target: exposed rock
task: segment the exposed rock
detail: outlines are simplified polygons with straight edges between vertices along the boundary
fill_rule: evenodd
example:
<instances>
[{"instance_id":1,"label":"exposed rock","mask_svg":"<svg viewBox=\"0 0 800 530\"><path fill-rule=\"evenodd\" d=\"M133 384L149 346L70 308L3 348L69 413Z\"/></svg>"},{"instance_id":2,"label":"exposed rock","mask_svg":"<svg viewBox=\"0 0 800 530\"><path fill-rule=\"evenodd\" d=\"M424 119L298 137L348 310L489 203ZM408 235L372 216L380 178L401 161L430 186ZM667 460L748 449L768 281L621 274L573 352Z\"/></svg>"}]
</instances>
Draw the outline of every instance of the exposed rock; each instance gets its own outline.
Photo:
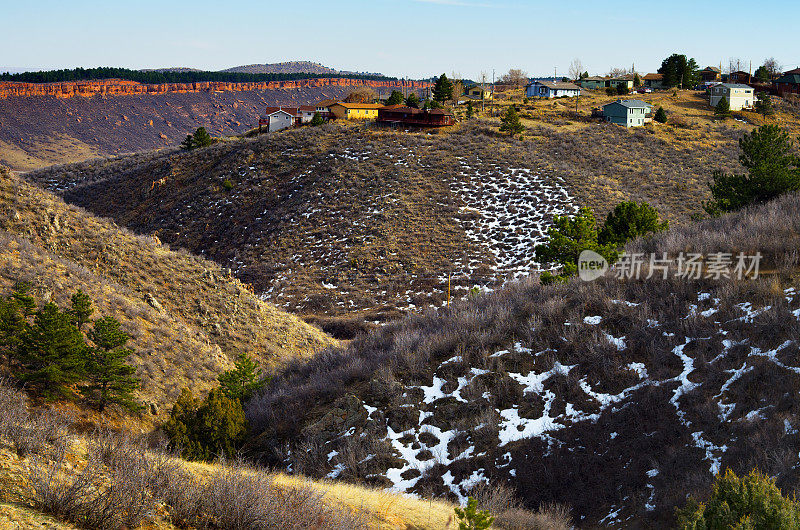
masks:
<instances>
[{"instance_id":1,"label":"exposed rock","mask_svg":"<svg viewBox=\"0 0 800 530\"><path fill-rule=\"evenodd\" d=\"M158 311L163 312L163 308L159 302L154 298L152 294L148 293L144 295L144 301L149 305Z\"/></svg>"}]
</instances>

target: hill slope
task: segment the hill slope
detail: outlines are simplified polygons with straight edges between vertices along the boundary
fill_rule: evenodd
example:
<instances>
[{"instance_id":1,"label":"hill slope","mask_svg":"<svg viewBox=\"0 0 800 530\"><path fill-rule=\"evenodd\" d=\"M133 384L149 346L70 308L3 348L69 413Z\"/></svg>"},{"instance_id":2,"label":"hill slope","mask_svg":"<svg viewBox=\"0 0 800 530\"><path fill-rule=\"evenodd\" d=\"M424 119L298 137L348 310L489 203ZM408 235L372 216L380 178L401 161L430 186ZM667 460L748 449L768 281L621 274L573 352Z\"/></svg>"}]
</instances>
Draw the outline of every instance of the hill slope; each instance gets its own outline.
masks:
<instances>
[{"instance_id":1,"label":"hill slope","mask_svg":"<svg viewBox=\"0 0 800 530\"><path fill-rule=\"evenodd\" d=\"M579 132L539 127L524 141L499 135L490 122L474 121L442 134L394 132L363 125L335 124L226 143L189 153L165 152L51 168L27 175L69 200L141 233L158 233L163 240L218 261L276 304L299 314L333 316L362 311L367 320L384 320L404 311L445 304L449 278L454 299L536 270L533 248L543 240L553 215L574 211L578 204L591 206L602 216L620 199L648 200L674 223L686 222L707 195L707 150L682 148L647 132L630 132L612 125L595 124ZM719 143L715 164L736 168L733 137ZM670 164L655 162L662 155Z\"/></svg>"},{"instance_id":2,"label":"hill slope","mask_svg":"<svg viewBox=\"0 0 800 530\"><path fill-rule=\"evenodd\" d=\"M20 179L3 172L0 183L0 292L7 293L17 280L31 281L40 300L52 300L64 306L79 287L94 299L98 313L117 317L132 336L132 347L137 351L132 360L142 381L141 399L156 404L163 413L184 386L202 393L216 383L216 375L232 366L232 362L240 352L250 353L269 366L276 366L295 356L306 356L334 342L318 330L260 300L246 287L217 265L184 252L171 251L155 238L136 236L107 220L99 219Z\"/></svg>"},{"instance_id":3,"label":"hill slope","mask_svg":"<svg viewBox=\"0 0 800 530\"><path fill-rule=\"evenodd\" d=\"M548 288L526 281L440 311L416 315L308 362L297 363L273 381L266 393L248 404L249 419L262 434L252 448L278 464L312 474L383 485L398 491L440 493L462 501L475 485L487 482L512 486L532 509L551 501L569 504L579 525L662 527L673 522L674 506L683 506L687 494L702 495L717 471L729 467L742 474L755 466L775 477L786 493L800 488L800 426L798 422L800 378L800 300L796 285L796 246L800 240L800 197L790 196L755 210L672 231L648 241L635 241L628 250L677 257L680 252L764 254L761 268L772 272L756 280L676 278L674 267L667 279L618 280L612 276L589 283L578 281Z\"/></svg>"}]
</instances>

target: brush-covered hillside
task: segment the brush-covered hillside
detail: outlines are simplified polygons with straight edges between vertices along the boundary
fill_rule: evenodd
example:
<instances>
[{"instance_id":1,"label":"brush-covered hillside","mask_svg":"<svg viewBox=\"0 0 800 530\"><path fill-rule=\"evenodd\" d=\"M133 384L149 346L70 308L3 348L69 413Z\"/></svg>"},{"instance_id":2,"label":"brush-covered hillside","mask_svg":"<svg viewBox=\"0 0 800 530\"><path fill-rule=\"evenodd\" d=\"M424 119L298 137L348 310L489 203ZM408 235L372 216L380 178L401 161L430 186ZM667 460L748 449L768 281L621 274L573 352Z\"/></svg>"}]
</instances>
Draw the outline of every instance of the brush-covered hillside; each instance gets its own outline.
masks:
<instances>
[{"instance_id":1,"label":"brush-covered hillside","mask_svg":"<svg viewBox=\"0 0 800 530\"><path fill-rule=\"evenodd\" d=\"M549 287L528 280L450 307L415 315L285 370L248 406L248 415L257 437L250 448L273 464L313 475L383 486L398 491L443 495L463 501L476 486L487 483L512 487L531 509L553 502L571 505L574 522L581 527L663 527L674 524L674 508L685 504L688 493L702 499L717 472L729 467L741 474L758 467L776 480L789 496L800 487L800 425L797 420L800 403L800 296L796 288L797 248L800 238L800 197L788 196L766 205L632 242L627 250L677 259L680 253L732 253L731 278L714 278L713 269L703 268L699 280L676 277L675 262L664 280L661 272L644 266L641 279L618 279L612 272L593 282L574 281ZM759 278L735 278L738 253L762 255Z\"/></svg>"},{"instance_id":2,"label":"brush-covered hillside","mask_svg":"<svg viewBox=\"0 0 800 530\"><path fill-rule=\"evenodd\" d=\"M166 413L183 386L201 393L217 385L216 376L232 366L239 353L248 353L267 366L277 366L291 358L309 355L335 342L319 330L257 298L249 288L216 264L181 251L173 251L153 237L137 236L106 219L99 218L3 170L0 176L0 294L8 295L17 282L30 282L38 303L52 301L67 308L71 296L79 289L89 295L95 306L96 315L113 316L121 322L123 330L132 336L130 345L136 353L129 359L142 383L138 398L158 414Z\"/></svg>"},{"instance_id":3,"label":"brush-covered hillside","mask_svg":"<svg viewBox=\"0 0 800 530\"><path fill-rule=\"evenodd\" d=\"M348 335L348 326L329 318L355 312L368 321L386 321L401 312L446 304L449 274L452 298L461 298L536 270L533 247L544 240L553 215L574 213L579 204L591 206L602 215L621 199L647 200L673 222L682 223L701 210L713 157L714 167L737 168L735 143L742 130L733 127L713 150L685 148L645 131L632 132L609 124L595 123L578 132L544 127L530 130L522 140L500 135L492 122L474 120L439 134L396 132L369 125L334 124L223 143L190 152L149 153L51 168L27 174L28 178L64 196L67 201L109 217L139 233L156 233L164 241L217 261L273 303L321 322L325 328Z\"/></svg>"}]
</instances>

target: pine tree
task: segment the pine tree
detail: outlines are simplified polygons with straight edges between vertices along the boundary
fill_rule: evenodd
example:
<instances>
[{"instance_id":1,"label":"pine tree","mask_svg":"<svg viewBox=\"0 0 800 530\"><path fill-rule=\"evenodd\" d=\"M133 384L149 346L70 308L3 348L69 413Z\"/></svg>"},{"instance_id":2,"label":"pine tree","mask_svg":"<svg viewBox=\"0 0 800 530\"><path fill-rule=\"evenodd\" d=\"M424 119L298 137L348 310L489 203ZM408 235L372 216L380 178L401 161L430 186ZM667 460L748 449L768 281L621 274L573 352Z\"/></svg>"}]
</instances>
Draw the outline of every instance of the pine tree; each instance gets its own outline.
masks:
<instances>
[{"instance_id":1,"label":"pine tree","mask_svg":"<svg viewBox=\"0 0 800 530\"><path fill-rule=\"evenodd\" d=\"M765 92L757 92L756 97L755 110L759 113L765 116L770 116L774 114L774 109L772 105L772 101L770 95Z\"/></svg>"},{"instance_id":2,"label":"pine tree","mask_svg":"<svg viewBox=\"0 0 800 530\"><path fill-rule=\"evenodd\" d=\"M477 510L477 500L469 496L466 508L455 507L455 512L459 520L459 530L486 530L490 528L495 519L488 510Z\"/></svg>"},{"instance_id":3,"label":"pine tree","mask_svg":"<svg viewBox=\"0 0 800 530\"><path fill-rule=\"evenodd\" d=\"M139 380L134 376L135 368L125 363L126 359L133 353L132 349L125 347L130 337L120 328L120 324L114 317L104 317L94 322L93 331L88 335L96 347L88 349L86 365L88 384L81 388L82 394L102 412L110 404L118 404L124 408L133 411L139 410L141 406L134 400L133 393L139 386Z\"/></svg>"},{"instance_id":4,"label":"pine tree","mask_svg":"<svg viewBox=\"0 0 800 530\"><path fill-rule=\"evenodd\" d=\"M654 116L654 120L657 122L662 123L666 123L667 121L667 116L665 110L660 106L656 112Z\"/></svg>"},{"instance_id":5,"label":"pine tree","mask_svg":"<svg viewBox=\"0 0 800 530\"><path fill-rule=\"evenodd\" d=\"M406 105L413 108L419 108L420 100L418 96L414 93L411 93L406 99Z\"/></svg>"},{"instance_id":6,"label":"pine tree","mask_svg":"<svg viewBox=\"0 0 800 530\"><path fill-rule=\"evenodd\" d=\"M219 375L218 379L220 383L220 389L229 399L236 399L244 403L253 395L253 393L263 386L265 382L262 378L262 373L258 364L250 357L243 353L238 357L233 370L226 371Z\"/></svg>"},{"instance_id":7,"label":"pine tree","mask_svg":"<svg viewBox=\"0 0 800 530\"><path fill-rule=\"evenodd\" d=\"M641 78L637 72L634 76L633 82L633 86L636 87L640 87L642 84Z\"/></svg>"},{"instance_id":8,"label":"pine tree","mask_svg":"<svg viewBox=\"0 0 800 530\"><path fill-rule=\"evenodd\" d=\"M28 322L25 315L25 309L12 294L11 296L0 298L0 352L5 358L6 366L10 369L13 361L16 357L19 346L23 337L27 331L28 326Z\"/></svg>"},{"instance_id":9,"label":"pine tree","mask_svg":"<svg viewBox=\"0 0 800 530\"><path fill-rule=\"evenodd\" d=\"M193 136L189 133L179 147L183 150L191 150L195 147L194 142Z\"/></svg>"},{"instance_id":10,"label":"pine tree","mask_svg":"<svg viewBox=\"0 0 800 530\"><path fill-rule=\"evenodd\" d=\"M172 446L181 450L181 455L185 458L194 460L209 461L220 455L234 455L244 438L248 427L240 401L226 397L219 389L212 390L203 402L194 398L188 390L184 389L172 409L169 420L165 423L164 428Z\"/></svg>"},{"instance_id":11,"label":"pine tree","mask_svg":"<svg viewBox=\"0 0 800 530\"><path fill-rule=\"evenodd\" d=\"M625 201L618 204L608 215L603 227L599 232L598 239L599 245L614 244L620 247L637 237L643 236L663 231L668 228L668 221L660 221L657 210L646 202L638 203L631 201Z\"/></svg>"},{"instance_id":12,"label":"pine tree","mask_svg":"<svg viewBox=\"0 0 800 530\"><path fill-rule=\"evenodd\" d=\"M397 90L393 90L386 102L387 105L398 105L403 103L403 93Z\"/></svg>"},{"instance_id":13,"label":"pine tree","mask_svg":"<svg viewBox=\"0 0 800 530\"><path fill-rule=\"evenodd\" d=\"M507 132L512 136L520 133L524 131L525 127L521 124L520 119L513 105L510 105L505 114L501 119L501 125L499 130L502 132Z\"/></svg>"},{"instance_id":14,"label":"pine tree","mask_svg":"<svg viewBox=\"0 0 800 530\"><path fill-rule=\"evenodd\" d=\"M23 370L20 376L20 380L30 385L33 390L46 400L72 396L71 386L82 379L84 375L84 363L86 346L83 335L73 324L71 314L61 311L54 303L48 303L35 314L33 325L28 328L20 343L19 355Z\"/></svg>"},{"instance_id":15,"label":"pine tree","mask_svg":"<svg viewBox=\"0 0 800 530\"><path fill-rule=\"evenodd\" d=\"M94 310L89 296L84 293L80 289L71 297L71 306L70 313L73 319L73 322L80 331L84 324L88 323L91 315L93 314Z\"/></svg>"},{"instance_id":16,"label":"pine tree","mask_svg":"<svg viewBox=\"0 0 800 530\"><path fill-rule=\"evenodd\" d=\"M714 112L716 116L720 118L725 119L731 116L730 106L726 97L722 97L719 101L715 107L715 111Z\"/></svg>"},{"instance_id":17,"label":"pine tree","mask_svg":"<svg viewBox=\"0 0 800 530\"><path fill-rule=\"evenodd\" d=\"M471 99L467 104L467 110L466 115L467 119L470 119L474 117L475 113L473 105Z\"/></svg>"},{"instance_id":18,"label":"pine tree","mask_svg":"<svg viewBox=\"0 0 800 530\"><path fill-rule=\"evenodd\" d=\"M434 100L442 103L453 98L453 83L448 79L444 73L437 79L437 80L434 86L432 95Z\"/></svg>"},{"instance_id":19,"label":"pine tree","mask_svg":"<svg viewBox=\"0 0 800 530\"><path fill-rule=\"evenodd\" d=\"M315 112L310 122L311 127L312 126L318 126L323 124L324 120L319 112Z\"/></svg>"},{"instance_id":20,"label":"pine tree","mask_svg":"<svg viewBox=\"0 0 800 530\"><path fill-rule=\"evenodd\" d=\"M195 132L193 136L193 145L196 147L205 147L210 145L214 142L210 135L204 127L199 127Z\"/></svg>"}]
</instances>

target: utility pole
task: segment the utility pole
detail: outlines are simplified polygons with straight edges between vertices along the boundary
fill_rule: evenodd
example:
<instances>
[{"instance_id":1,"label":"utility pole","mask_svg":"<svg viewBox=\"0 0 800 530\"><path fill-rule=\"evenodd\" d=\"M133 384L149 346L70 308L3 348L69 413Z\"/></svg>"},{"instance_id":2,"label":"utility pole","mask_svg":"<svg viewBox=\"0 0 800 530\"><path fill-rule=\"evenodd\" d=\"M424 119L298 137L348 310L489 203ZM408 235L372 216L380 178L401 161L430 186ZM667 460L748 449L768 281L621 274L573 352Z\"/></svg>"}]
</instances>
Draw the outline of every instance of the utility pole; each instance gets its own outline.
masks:
<instances>
[{"instance_id":1,"label":"utility pole","mask_svg":"<svg viewBox=\"0 0 800 530\"><path fill-rule=\"evenodd\" d=\"M481 72L481 113L483 114L484 110L485 100L484 94L485 96L485 90L486 74L485 72Z\"/></svg>"},{"instance_id":2,"label":"utility pole","mask_svg":"<svg viewBox=\"0 0 800 530\"><path fill-rule=\"evenodd\" d=\"M492 77L491 106L491 112L493 118L495 109L494 102L495 80L495 70L493 69Z\"/></svg>"}]
</instances>

